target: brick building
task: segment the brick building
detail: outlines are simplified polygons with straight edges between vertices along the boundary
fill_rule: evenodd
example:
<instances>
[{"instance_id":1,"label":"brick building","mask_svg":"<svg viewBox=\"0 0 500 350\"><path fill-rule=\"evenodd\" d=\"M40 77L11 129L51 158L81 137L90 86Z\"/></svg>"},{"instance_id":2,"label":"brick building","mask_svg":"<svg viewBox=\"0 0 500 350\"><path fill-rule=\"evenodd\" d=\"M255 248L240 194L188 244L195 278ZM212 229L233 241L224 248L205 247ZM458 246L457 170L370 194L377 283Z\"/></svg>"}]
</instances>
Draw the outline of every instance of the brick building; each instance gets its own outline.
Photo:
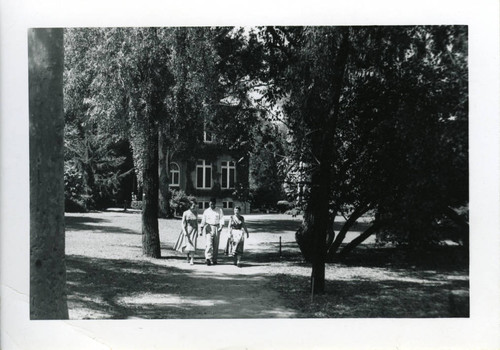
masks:
<instances>
[{"instance_id":1,"label":"brick building","mask_svg":"<svg viewBox=\"0 0 500 350\"><path fill-rule=\"evenodd\" d=\"M169 189L174 190L184 190L187 195L195 196L198 202L199 209L203 210L209 206L209 200L213 197L217 199L217 206L223 209L225 214L232 214L234 206L240 206L242 213L250 213L250 204L243 194L248 192L249 180L249 159L239 152L230 150L219 143L212 134L204 131L203 142L192 154L175 155L169 165Z\"/></svg>"}]
</instances>

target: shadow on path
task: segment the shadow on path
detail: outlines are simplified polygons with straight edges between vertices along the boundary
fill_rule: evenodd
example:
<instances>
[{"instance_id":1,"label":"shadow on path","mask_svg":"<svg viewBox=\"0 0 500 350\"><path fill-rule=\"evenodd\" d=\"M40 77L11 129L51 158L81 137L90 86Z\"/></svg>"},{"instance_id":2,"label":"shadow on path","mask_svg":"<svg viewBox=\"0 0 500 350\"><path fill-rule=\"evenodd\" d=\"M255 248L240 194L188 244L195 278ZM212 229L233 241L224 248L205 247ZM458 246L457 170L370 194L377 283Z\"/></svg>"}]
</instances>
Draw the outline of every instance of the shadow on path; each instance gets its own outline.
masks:
<instances>
[{"instance_id":1,"label":"shadow on path","mask_svg":"<svg viewBox=\"0 0 500 350\"><path fill-rule=\"evenodd\" d=\"M296 218L292 218L286 215L279 219L273 218L267 218L265 217L257 218L250 216L245 217L247 224L248 228L252 231L256 231L270 233L281 233L286 231L290 231L295 232L301 225L302 221ZM361 233L372 225L368 222L359 221L352 225L349 231ZM345 221L335 221L334 226L334 230L338 233L343 226Z\"/></svg>"},{"instance_id":2,"label":"shadow on path","mask_svg":"<svg viewBox=\"0 0 500 350\"><path fill-rule=\"evenodd\" d=\"M206 272L203 266L196 270L186 263L186 269L158 264L147 261L101 259L78 256L67 256L68 301L70 312L74 309L82 310L86 318L112 319L135 318L167 319L172 318L259 318L288 317L293 314L290 310L286 310L276 303L277 292L265 288L267 282L263 276L247 274L241 274L241 270L234 266L234 273L224 273L217 270L218 266ZM70 318L80 318L77 312Z\"/></svg>"},{"instance_id":3,"label":"shadow on path","mask_svg":"<svg viewBox=\"0 0 500 350\"><path fill-rule=\"evenodd\" d=\"M270 233L274 234L277 233L281 233L287 231L291 231L295 232L300 226L301 222L293 219L273 220L253 220L250 218L246 219L248 229L251 231L256 231Z\"/></svg>"},{"instance_id":4,"label":"shadow on path","mask_svg":"<svg viewBox=\"0 0 500 350\"><path fill-rule=\"evenodd\" d=\"M107 219L83 216L82 217L74 216L65 216L65 227L66 231L91 231L94 233L103 233L126 234L130 234L139 235L142 233L133 230L127 229L123 227L107 225L111 221Z\"/></svg>"}]
</instances>

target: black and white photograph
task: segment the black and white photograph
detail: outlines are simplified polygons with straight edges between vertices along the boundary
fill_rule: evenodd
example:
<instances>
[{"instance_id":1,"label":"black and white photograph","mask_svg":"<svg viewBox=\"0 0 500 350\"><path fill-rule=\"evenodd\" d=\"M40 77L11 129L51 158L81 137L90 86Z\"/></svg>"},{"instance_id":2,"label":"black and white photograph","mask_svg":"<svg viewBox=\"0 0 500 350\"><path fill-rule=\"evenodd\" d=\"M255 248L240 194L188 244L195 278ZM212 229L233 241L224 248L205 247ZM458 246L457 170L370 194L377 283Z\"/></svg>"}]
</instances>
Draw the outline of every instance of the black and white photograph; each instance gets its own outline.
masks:
<instances>
[{"instance_id":1,"label":"black and white photograph","mask_svg":"<svg viewBox=\"0 0 500 350\"><path fill-rule=\"evenodd\" d=\"M468 224L468 43L466 26L306 26L266 27L186 27L34 29L29 30L30 98L31 283L30 312L32 319L67 317L71 319L172 318L363 317L469 317ZM54 117L57 110L64 122Z\"/></svg>"},{"instance_id":2,"label":"black and white photograph","mask_svg":"<svg viewBox=\"0 0 500 350\"><path fill-rule=\"evenodd\" d=\"M2 348L171 349L360 348L474 348L495 349L500 343L498 261L498 198L498 140L487 136L498 129L498 94L493 101L482 94L490 88L477 83L481 61L497 63L490 75L498 74L498 57L477 54L479 22L471 20L347 22L280 22L261 18L250 24L212 20L205 23L158 21L103 23L29 21L24 29L25 58L18 65L24 82L22 134L18 134L23 163L22 211L8 216L5 207L19 198L5 196L6 182L2 182L2 220L11 231L22 217L23 250L12 251L14 235L2 235L2 258ZM14 289L12 263L4 264L10 254L20 255L22 273L15 275L22 288ZM13 318L14 302L6 306L6 300L17 300L22 306ZM2 133L2 173L6 169L4 141ZM499 77L495 77L491 91L498 93ZM12 114L2 112L2 129ZM25 325L4 331L7 323ZM485 127L480 120L487 120L495 126ZM21 338L35 334L33 342ZM2 76L2 101L6 81ZM52 339L45 332L61 334Z\"/></svg>"}]
</instances>

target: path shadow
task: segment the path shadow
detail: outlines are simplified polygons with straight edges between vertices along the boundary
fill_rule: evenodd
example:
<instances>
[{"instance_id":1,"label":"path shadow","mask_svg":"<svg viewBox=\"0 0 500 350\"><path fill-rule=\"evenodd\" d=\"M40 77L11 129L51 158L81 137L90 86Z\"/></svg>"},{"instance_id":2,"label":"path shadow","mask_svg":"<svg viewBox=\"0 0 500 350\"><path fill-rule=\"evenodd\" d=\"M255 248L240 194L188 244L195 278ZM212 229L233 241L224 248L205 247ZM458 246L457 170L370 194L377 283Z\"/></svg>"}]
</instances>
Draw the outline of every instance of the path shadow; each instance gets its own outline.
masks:
<instances>
[{"instance_id":1,"label":"path shadow","mask_svg":"<svg viewBox=\"0 0 500 350\"><path fill-rule=\"evenodd\" d=\"M282 243L281 248L281 252L280 254L279 243L271 242L264 242L259 244L258 244L256 248L250 249L246 249L244 253L244 257L245 261L251 261L259 263L269 263L283 261L294 261L303 260L298 245L294 242L290 242Z\"/></svg>"},{"instance_id":2,"label":"path shadow","mask_svg":"<svg viewBox=\"0 0 500 350\"><path fill-rule=\"evenodd\" d=\"M240 274L248 267L254 266L252 261L245 261L243 269L234 268L234 273L218 273L216 267L210 270L183 268L167 266L148 261L105 259L69 255L67 259L67 284L69 309L83 309L88 318L109 319L143 318L150 319L256 318L292 317L323 318L375 318L380 317L405 318L454 317L469 317L468 297L463 302L461 315L452 313L448 299L451 291L462 291L468 294L468 281L461 279L443 279L439 275L427 276L425 281L419 281L415 273L390 270L395 274L394 279L360 278L353 276L349 279L326 281L326 293L315 297L312 302L309 292L310 277L291 273L263 276ZM295 313L286 313L282 306L266 303L259 293L265 293L267 289L274 290L280 294L287 310L295 310ZM256 284L262 287L252 289Z\"/></svg>"},{"instance_id":3,"label":"path shadow","mask_svg":"<svg viewBox=\"0 0 500 350\"><path fill-rule=\"evenodd\" d=\"M259 304L259 293L241 293L245 288L263 282L264 277L252 275L240 275L241 270L234 266L234 273L218 273L215 269L210 271L194 270L187 263L185 269L157 264L147 261L105 259L71 255L66 257L68 301L70 309L84 309L89 318L110 319L141 318L161 319L178 318L182 319L223 318L259 318L280 317L282 310L277 305Z\"/></svg>"},{"instance_id":4,"label":"path shadow","mask_svg":"<svg viewBox=\"0 0 500 350\"><path fill-rule=\"evenodd\" d=\"M88 217L84 216L65 216L65 227L66 231L91 231L94 233L104 233L125 234L129 234L140 235L141 233L136 231L117 226L110 226L105 224L112 221L105 219Z\"/></svg>"},{"instance_id":5,"label":"path shadow","mask_svg":"<svg viewBox=\"0 0 500 350\"><path fill-rule=\"evenodd\" d=\"M275 233L279 233L287 231L295 231L299 228L301 224L299 221L290 219L289 220L285 219L278 220L265 220L257 221L247 220L247 226L250 231L257 231L275 234Z\"/></svg>"},{"instance_id":6,"label":"path shadow","mask_svg":"<svg viewBox=\"0 0 500 350\"><path fill-rule=\"evenodd\" d=\"M165 260L177 260L181 261L183 260L187 260L186 256L174 255L163 255L162 253L162 257L161 255L160 259Z\"/></svg>"},{"instance_id":7,"label":"path shadow","mask_svg":"<svg viewBox=\"0 0 500 350\"><path fill-rule=\"evenodd\" d=\"M108 222L110 221L102 218L99 218L87 216L65 216L65 222L66 224L70 223L73 225L84 224L93 223L97 223Z\"/></svg>"},{"instance_id":8,"label":"path shadow","mask_svg":"<svg viewBox=\"0 0 500 350\"><path fill-rule=\"evenodd\" d=\"M295 232L301 225L301 221L292 218L288 219L284 218L276 219L264 219L260 220L252 219L250 216L247 220L247 225L249 229L253 231L257 231L269 233L279 233L287 231L291 231ZM349 232L363 232L372 225L368 222L357 222L351 226ZM343 226L345 222L336 221L333 226L336 233L338 233Z\"/></svg>"},{"instance_id":9,"label":"path shadow","mask_svg":"<svg viewBox=\"0 0 500 350\"><path fill-rule=\"evenodd\" d=\"M348 255L342 262L343 265L365 267L389 267L402 269L423 270L427 270L431 269L443 272L448 272L457 271L462 272L468 270L469 266L469 259L468 252L459 246L438 246L430 247L426 250L416 251L403 247L385 247L379 248L372 245L360 245Z\"/></svg>"}]
</instances>

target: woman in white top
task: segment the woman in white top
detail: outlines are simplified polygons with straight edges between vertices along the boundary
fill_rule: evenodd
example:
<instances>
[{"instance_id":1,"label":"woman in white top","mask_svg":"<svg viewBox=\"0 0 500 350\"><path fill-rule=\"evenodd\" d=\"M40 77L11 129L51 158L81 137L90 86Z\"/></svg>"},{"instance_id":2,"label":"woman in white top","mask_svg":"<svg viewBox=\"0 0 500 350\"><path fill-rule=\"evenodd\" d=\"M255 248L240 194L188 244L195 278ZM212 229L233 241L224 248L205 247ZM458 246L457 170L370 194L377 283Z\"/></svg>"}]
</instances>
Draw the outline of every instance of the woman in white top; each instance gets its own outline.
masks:
<instances>
[{"instance_id":1,"label":"woman in white top","mask_svg":"<svg viewBox=\"0 0 500 350\"><path fill-rule=\"evenodd\" d=\"M240 210L241 210L239 206L234 207L234 215L231 216L229 222L229 234L231 245L230 254L235 257L234 264L241 268L241 257L243 253L245 236L244 233L246 233L246 237L249 238L249 234L245 222L244 217L239 214Z\"/></svg>"},{"instance_id":2,"label":"woman in white top","mask_svg":"<svg viewBox=\"0 0 500 350\"><path fill-rule=\"evenodd\" d=\"M187 254L187 260L192 266L194 263L194 257L196 249L198 232L198 222L197 205L196 201L192 200L190 202L190 208L183 213L182 218L182 228L176 243L174 249L180 252Z\"/></svg>"}]
</instances>

